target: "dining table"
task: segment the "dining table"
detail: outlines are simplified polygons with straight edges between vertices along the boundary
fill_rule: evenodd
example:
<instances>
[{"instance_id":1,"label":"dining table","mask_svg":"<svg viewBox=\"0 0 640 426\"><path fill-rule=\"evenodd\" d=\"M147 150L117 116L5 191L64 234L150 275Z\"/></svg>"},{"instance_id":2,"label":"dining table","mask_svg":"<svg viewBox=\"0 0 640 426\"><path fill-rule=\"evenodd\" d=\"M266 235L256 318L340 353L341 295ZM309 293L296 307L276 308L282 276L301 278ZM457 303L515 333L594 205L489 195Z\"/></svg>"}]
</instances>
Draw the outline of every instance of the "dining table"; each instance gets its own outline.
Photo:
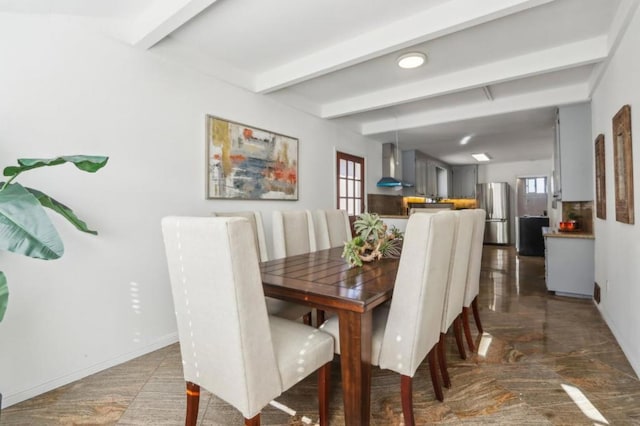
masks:
<instances>
[{"instance_id":1,"label":"dining table","mask_svg":"<svg viewBox=\"0 0 640 426\"><path fill-rule=\"evenodd\" d=\"M310 306L325 311L337 314L339 319L340 351L341 374L344 406L345 425L368 425L370 421L371 366L372 348L372 313L374 308L391 299L399 262L399 259L385 258L359 266L351 267L341 256L343 248L338 247L262 262L260 266L263 286L265 296L276 298Z\"/></svg>"}]
</instances>

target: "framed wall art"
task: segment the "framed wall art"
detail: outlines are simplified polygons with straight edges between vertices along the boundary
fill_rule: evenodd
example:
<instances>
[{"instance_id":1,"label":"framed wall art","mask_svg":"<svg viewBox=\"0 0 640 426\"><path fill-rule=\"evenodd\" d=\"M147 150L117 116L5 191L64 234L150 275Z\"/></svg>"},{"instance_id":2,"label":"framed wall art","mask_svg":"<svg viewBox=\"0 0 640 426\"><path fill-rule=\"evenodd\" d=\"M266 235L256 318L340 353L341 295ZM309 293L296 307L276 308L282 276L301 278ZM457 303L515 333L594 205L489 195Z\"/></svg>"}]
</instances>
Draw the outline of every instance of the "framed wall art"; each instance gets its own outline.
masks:
<instances>
[{"instance_id":1,"label":"framed wall art","mask_svg":"<svg viewBox=\"0 0 640 426\"><path fill-rule=\"evenodd\" d=\"M207 135L206 148L206 166L207 172L206 195L208 199L276 200L298 200L298 139L255 127L207 115L206 120Z\"/></svg>"},{"instance_id":2,"label":"framed wall art","mask_svg":"<svg viewBox=\"0 0 640 426\"><path fill-rule=\"evenodd\" d=\"M625 223L634 224L634 198L633 175L632 145L631 128L631 109L629 105L624 105L616 114L613 118L613 137L614 159L615 183L615 198L616 220Z\"/></svg>"},{"instance_id":3,"label":"framed wall art","mask_svg":"<svg viewBox=\"0 0 640 426\"><path fill-rule=\"evenodd\" d=\"M596 217L602 219L606 219L606 189L605 156L605 138L603 134L599 134L595 141L595 179L596 201Z\"/></svg>"}]
</instances>

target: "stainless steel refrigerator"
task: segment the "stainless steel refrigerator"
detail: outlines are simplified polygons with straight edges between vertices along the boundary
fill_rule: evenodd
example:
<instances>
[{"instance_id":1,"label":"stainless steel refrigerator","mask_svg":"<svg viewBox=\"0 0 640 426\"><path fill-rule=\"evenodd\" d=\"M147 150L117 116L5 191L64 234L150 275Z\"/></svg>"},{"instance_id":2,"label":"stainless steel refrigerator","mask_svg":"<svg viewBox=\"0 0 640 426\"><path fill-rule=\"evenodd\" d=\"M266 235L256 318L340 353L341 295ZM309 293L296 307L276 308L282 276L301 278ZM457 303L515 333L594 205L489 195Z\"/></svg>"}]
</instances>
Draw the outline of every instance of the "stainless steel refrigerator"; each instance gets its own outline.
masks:
<instances>
[{"instance_id":1,"label":"stainless steel refrigerator","mask_svg":"<svg viewBox=\"0 0 640 426\"><path fill-rule=\"evenodd\" d=\"M487 183L477 184L476 191L476 201L477 207L485 210L487 215L486 218L484 240L485 243L499 244L509 244L510 216L510 187L508 183L503 182L497 183Z\"/></svg>"}]
</instances>

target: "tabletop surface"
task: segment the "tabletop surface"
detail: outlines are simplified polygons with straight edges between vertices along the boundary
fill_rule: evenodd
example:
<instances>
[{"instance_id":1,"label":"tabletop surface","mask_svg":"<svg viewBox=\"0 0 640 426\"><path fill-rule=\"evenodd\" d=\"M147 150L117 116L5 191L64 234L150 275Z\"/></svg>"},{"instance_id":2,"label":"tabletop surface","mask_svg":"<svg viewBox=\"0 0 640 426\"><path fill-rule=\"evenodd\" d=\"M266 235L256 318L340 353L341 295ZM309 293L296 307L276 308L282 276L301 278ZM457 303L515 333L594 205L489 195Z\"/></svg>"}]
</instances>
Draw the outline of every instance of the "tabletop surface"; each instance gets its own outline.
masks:
<instances>
[{"instance_id":1,"label":"tabletop surface","mask_svg":"<svg viewBox=\"0 0 640 426\"><path fill-rule=\"evenodd\" d=\"M263 262L260 266L265 295L298 302L305 302L311 305L338 308L361 312L367 311L391 298L399 261L398 259L385 259L365 264L361 267L350 267L341 256L343 248L339 247L290 257Z\"/></svg>"}]
</instances>

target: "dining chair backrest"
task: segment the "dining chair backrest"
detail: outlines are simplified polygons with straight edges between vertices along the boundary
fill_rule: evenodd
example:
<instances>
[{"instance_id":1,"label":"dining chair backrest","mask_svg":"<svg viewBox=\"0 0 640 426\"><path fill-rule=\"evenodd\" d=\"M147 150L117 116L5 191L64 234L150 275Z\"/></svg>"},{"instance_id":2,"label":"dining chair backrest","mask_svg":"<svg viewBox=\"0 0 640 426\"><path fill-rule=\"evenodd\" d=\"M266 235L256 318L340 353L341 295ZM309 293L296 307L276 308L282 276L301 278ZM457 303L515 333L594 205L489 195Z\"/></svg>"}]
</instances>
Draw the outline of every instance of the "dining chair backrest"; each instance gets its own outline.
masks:
<instances>
[{"instance_id":1,"label":"dining chair backrest","mask_svg":"<svg viewBox=\"0 0 640 426\"><path fill-rule=\"evenodd\" d=\"M444 300L448 278L455 226L455 216L447 214L428 214L418 213L409 217L388 318L382 342L379 364L381 368L390 369L403 375L413 377L417 368L429 352L439 340Z\"/></svg>"},{"instance_id":2,"label":"dining chair backrest","mask_svg":"<svg viewBox=\"0 0 640 426\"><path fill-rule=\"evenodd\" d=\"M237 408L247 418L251 418L283 390L273 347L257 256L253 247L254 238L248 220L243 218L191 217L167 217L162 220L162 226L179 335L185 380L198 384Z\"/></svg>"},{"instance_id":3,"label":"dining chair backrest","mask_svg":"<svg viewBox=\"0 0 640 426\"><path fill-rule=\"evenodd\" d=\"M453 214L456 218L456 227L450 265L448 284L446 292L441 332L445 334L455 319L459 316L462 311L467 280L467 275L471 249L471 244L476 218L476 214L471 210L443 212L438 214Z\"/></svg>"},{"instance_id":4,"label":"dining chair backrest","mask_svg":"<svg viewBox=\"0 0 640 426\"><path fill-rule=\"evenodd\" d=\"M313 217L316 240L316 248L319 250L343 246L344 243L352 239L351 227L349 221L348 213L344 210L333 209L331 210L317 210L313 212Z\"/></svg>"},{"instance_id":5,"label":"dining chair backrest","mask_svg":"<svg viewBox=\"0 0 640 426\"><path fill-rule=\"evenodd\" d=\"M467 281L465 290L464 305L465 307L469 307L474 299L479 293L479 285L483 244L486 213L484 209L475 209L473 211L475 216L473 232L467 276Z\"/></svg>"},{"instance_id":6,"label":"dining chair backrest","mask_svg":"<svg viewBox=\"0 0 640 426\"><path fill-rule=\"evenodd\" d=\"M243 217L249 220L254 234L255 243L258 250L260 261L263 262L269 260L266 240L262 217L261 213L258 211L237 211L233 212L214 212L213 215L219 217Z\"/></svg>"},{"instance_id":7,"label":"dining chair backrest","mask_svg":"<svg viewBox=\"0 0 640 426\"><path fill-rule=\"evenodd\" d=\"M274 259L316 251L316 243L314 225L311 211L307 210L289 211L279 211L277 210L273 212L273 221L272 225L273 233Z\"/></svg>"}]
</instances>

